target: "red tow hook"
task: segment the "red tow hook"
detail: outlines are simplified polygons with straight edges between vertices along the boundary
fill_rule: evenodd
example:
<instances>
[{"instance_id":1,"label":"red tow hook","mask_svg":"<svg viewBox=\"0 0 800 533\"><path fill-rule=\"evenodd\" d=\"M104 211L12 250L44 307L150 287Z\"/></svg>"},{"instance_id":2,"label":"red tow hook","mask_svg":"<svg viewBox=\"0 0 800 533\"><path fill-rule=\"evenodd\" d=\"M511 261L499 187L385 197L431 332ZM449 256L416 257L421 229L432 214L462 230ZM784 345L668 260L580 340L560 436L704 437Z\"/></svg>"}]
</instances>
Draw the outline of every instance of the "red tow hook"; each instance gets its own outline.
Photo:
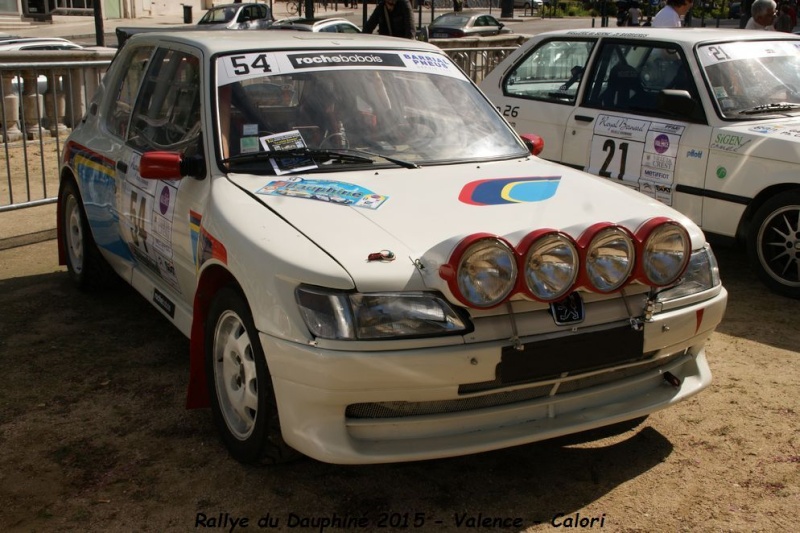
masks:
<instances>
[{"instance_id":1,"label":"red tow hook","mask_svg":"<svg viewBox=\"0 0 800 533\"><path fill-rule=\"evenodd\" d=\"M664 380L671 385L676 388L680 387L681 383L680 379L670 372L665 372L663 375Z\"/></svg>"}]
</instances>

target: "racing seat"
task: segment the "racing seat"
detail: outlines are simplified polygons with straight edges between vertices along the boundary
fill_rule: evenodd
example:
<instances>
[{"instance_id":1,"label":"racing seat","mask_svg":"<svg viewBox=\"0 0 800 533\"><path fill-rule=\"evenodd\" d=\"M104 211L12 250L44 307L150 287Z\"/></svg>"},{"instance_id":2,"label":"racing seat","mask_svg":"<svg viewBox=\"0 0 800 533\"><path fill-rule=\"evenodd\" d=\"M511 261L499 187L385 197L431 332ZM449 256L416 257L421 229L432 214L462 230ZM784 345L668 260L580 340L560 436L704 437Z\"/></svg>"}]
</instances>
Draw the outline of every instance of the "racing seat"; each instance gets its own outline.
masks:
<instances>
[{"instance_id":1,"label":"racing seat","mask_svg":"<svg viewBox=\"0 0 800 533\"><path fill-rule=\"evenodd\" d=\"M611 68L606 87L600 97L600 103L603 107L618 108L630 108L641 91L641 84L638 70L633 67L623 60L622 60Z\"/></svg>"}]
</instances>

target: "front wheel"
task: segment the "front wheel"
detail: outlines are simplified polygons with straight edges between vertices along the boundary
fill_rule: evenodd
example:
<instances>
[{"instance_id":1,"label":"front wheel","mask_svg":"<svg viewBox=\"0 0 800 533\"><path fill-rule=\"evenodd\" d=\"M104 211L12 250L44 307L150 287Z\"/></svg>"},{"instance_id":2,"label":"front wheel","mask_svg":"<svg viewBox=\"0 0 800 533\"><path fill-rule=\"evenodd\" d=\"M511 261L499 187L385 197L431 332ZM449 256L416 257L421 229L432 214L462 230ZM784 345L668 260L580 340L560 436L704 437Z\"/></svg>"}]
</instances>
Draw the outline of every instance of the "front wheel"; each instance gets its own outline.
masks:
<instances>
[{"instance_id":1,"label":"front wheel","mask_svg":"<svg viewBox=\"0 0 800 533\"><path fill-rule=\"evenodd\" d=\"M108 285L114 278L114 274L110 266L102 256L93 238L82 203L81 196L76 184L70 178L62 182L59 198L59 211L61 218L61 239L66 252L66 264L68 273L77 286L83 289L101 288Z\"/></svg>"},{"instance_id":2,"label":"front wheel","mask_svg":"<svg viewBox=\"0 0 800 533\"><path fill-rule=\"evenodd\" d=\"M215 297L207 318L205 347L207 384L209 388L213 418L224 443L233 457L238 461L247 464L259 462L269 464L285 462L296 457L298 453L287 445L281 437L277 408L270 375L248 304L242 295L232 288L223 288Z\"/></svg>"},{"instance_id":3,"label":"front wheel","mask_svg":"<svg viewBox=\"0 0 800 533\"><path fill-rule=\"evenodd\" d=\"M770 199L757 211L747 238L748 254L762 281L773 291L792 298L800 298L800 189L782 193Z\"/></svg>"}]
</instances>

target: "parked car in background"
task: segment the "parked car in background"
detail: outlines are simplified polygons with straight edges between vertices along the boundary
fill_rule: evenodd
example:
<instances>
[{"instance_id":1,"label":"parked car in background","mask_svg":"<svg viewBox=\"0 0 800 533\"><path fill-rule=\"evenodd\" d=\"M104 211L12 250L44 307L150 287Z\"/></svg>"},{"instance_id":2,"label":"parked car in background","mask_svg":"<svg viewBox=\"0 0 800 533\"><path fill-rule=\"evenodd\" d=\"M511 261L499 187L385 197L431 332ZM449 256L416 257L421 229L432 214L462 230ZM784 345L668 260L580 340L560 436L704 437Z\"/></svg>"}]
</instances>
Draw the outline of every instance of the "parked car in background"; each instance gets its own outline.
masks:
<instances>
[{"instance_id":1,"label":"parked car in background","mask_svg":"<svg viewBox=\"0 0 800 533\"><path fill-rule=\"evenodd\" d=\"M222 29L251 30L264 29L272 23L273 19L269 6L259 3L230 3L216 6L208 10L196 24L207 29Z\"/></svg>"},{"instance_id":2,"label":"parked car in background","mask_svg":"<svg viewBox=\"0 0 800 533\"><path fill-rule=\"evenodd\" d=\"M512 33L512 30L499 21L492 15L484 13L462 12L444 13L435 18L428 28L428 34L430 38L453 38L473 36L490 36L494 35Z\"/></svg>"},{"instance_id":3,"label":"parked car in background","mask_svg":"<svg viewBox=\"0 0 800 533\"><path fill-rule=\"evenodd\" d=\"M281 19L274 22L268 29L292 30L331 33L361 33L361 29L358 26L346 19L338 17L319 17L311 19L300 17L290 17L292 18Z\"/></svg>"},{"instance_id":4,"label":"parked car in background","mask_svg":"<svg viewBox=\"0 0 800 533\"><path fill-rule=\"evenodd\" d=\"M641 27L634 32L606 29L576 30L542 33L524 44L483 80L481 87L519 132L534 132L545 139L543 157L600 175L640 191L678 209L720 240L744 245L761 280L776 292L800 299L800 37L790 34L697 28L687 31Z\"/></svg>"},{"instance_id":5,"label":"parked car in background","mask_svg":"<svg viewBox=\"0 0 800 533\"><path fill-rule=\"evenodd\" d=\"M543 0L513 0L513 5L515 9L526 9L530 11L541 11L543 4Z\"/></svg>"},{"instance_id":6,"label":"parked car in background","mask_svg":"<svg viewBox=\"0 0 800 533\"><path fill-rule=\"evenodd\" d=\"M30 51L41 50L45 51L54 50L69 50L82 49L83 47L78 44L63 38L53 37L22 37L10 35L0 36L0 51L14 51L21 50Z\"/></svg>"},{"instance_id":7,"label":"parked car in background","mask_svg":"<svg viewBox=\"0 0 800 533\"><path fill-rule=\"evenodd\" d=\"M130 38L111 65L87 115L64 144L57 214L59 258L78 287L92 289L117 274L190 339L189 407L211 406L213 419L231 455L241 462L280 462L300 453L332 463L379 463L448 457L507 447L637 419L701 392L712 380L703 347L724 314L727 299L712 252L698 226L670 207L589 174L539 159L537 138L521 139L458 66L433 44L373 35L322 35L300 39L289 31L230 32L141 33Z\"/></svg>"}]
</instances>

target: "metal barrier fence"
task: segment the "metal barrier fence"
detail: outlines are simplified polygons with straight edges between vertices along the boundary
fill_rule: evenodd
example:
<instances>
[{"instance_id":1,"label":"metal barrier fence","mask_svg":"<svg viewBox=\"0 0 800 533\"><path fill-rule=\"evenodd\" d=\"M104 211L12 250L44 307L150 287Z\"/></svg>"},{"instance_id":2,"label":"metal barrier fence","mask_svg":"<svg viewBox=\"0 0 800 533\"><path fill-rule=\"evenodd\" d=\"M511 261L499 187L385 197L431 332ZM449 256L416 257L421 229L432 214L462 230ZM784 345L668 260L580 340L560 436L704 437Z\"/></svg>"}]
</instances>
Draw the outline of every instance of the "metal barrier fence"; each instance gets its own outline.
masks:
<instances>
[{"instance_id":1,"label":"metal barrier fence","mask_svg":"<svg viewBox=\"0 0 800 533\"><path fill-rule=\"evenodd\" d=\"M0 135L4 157L0 161L0 213L8 211L52 203L57 200L60 160L65 140L72 128L83 116L113 56L113 52L60 51L56 52L32 52L25 55L26 63L11 63L9 54L0 54ZM501 61L518 46L477 47L478 41L474 40L476 47L443 49L477 84ZM53 60L65 54L69 56L69 60ZM469 41L457 40L463 45Z\"/></svg>"},{"instance_id":2,"label":"metal barrier fence","mask_svg":"<svg viewBox=\"0 0 800 533\"><path fill-rule=\"evenodd\" d=\"M113 51L71 51L38 51L25 53L24 60L17 54L0 53L0 136L4 156L0 161L0 212L55 202L57 193L59 162L64 142L71 129L84 114L113 55Z\"/></svg>"}]
</instances>

